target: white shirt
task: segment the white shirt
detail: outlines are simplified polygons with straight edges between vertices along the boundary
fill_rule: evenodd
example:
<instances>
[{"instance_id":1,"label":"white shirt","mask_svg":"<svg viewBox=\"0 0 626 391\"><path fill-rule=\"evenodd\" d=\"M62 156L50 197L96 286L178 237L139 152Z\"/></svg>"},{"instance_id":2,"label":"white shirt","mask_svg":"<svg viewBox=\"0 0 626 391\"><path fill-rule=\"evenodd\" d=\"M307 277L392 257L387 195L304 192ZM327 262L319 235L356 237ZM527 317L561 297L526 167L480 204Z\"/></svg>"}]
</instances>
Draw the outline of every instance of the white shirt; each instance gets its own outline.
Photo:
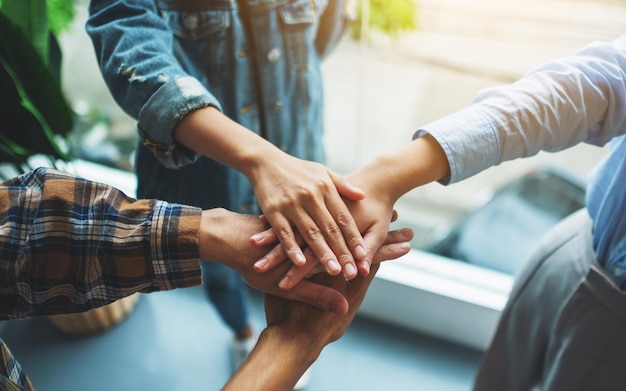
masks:
<instances>
[{"instance_id":1,"label":"white shirt","mask_svg":"<svg viewBox=\"0 0 626 391\"><path fill-rule=\"evenodd\" d=\"M416 132L415 138L428 132L440 143L448 158L451 174L443 183L454 183L507 160L535 155L541 150L558 151L583 142L602 146L615 137L614 145L608 157L596 168L589 181L586 204L594 223L594 247L600 262L619 285L626 291L626 137L617 137L626 133L626 34L611 43L602 42L594 43L565 58L549 62L531 71L523 78L512 84L488 89L480 92L471 106L427 125Z\"/></svg>"}]
</instances>

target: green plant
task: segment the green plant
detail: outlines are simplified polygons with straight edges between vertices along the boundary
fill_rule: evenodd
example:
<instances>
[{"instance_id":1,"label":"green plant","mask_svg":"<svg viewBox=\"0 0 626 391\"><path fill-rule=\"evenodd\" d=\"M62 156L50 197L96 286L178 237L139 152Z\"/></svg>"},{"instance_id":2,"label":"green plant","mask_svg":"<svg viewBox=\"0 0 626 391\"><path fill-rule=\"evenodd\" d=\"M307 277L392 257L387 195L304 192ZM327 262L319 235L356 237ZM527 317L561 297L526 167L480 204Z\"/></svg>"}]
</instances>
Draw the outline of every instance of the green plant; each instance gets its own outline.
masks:
<instances>
[{"instance_id":1,"label":"green plant","mask_svg":"<svg viewBox=\"0 0 626 391\"><path fill-rule=\"evenodd\" d=\"M369 20L368 27L382 31L382 32L395 38L401 33L417 29L416 17L417 11L417 5L415 0L359 0L359 5L355 21L352 25L351 30L351 36L355 39L360 40L362 32L363 2L369 1Z\"/></svg>"},{"instance_id":2,"label":"green plant","mask_svg":"<svg viewBox=\"0 0 626 391\"><path fill-rule=\"evenodd\" d=\"M55 35L68 25L74 14L66 9L67 0L62 8L53 4L64 2L35 0L0 1L0 92L0 152L0 162L13 164L20 172L28 163L28 157L37 154L49 156L52 163L56 160L69 160L69 155L61 140L71 131L73 122L73 113L63 94L60 82L60 72L61 54ZM50 15L54 15L54 23L50 23ZM49 8L55 11L48 15Z\"/></svg>"}]
</instances>

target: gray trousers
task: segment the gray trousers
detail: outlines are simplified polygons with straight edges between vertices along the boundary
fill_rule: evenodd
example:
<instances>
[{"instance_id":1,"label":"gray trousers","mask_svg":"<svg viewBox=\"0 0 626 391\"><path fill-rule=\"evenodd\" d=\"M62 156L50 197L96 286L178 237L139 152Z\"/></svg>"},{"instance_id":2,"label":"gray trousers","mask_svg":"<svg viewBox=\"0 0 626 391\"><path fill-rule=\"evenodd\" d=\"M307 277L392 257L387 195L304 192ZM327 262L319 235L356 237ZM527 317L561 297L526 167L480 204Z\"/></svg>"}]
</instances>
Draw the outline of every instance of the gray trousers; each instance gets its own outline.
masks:
<instances>
[{"instance_id":1,"label":"gray trousers","mask_svg":"<svg viewBox=\"0 0 626 391\"><path fill-rule=\"evenodd\" d=\"M626 390L626 297L609 278L597 261L592 247L591 234L591 220L586 210L580 210L564 220L544 238L537 252L516 279L512 292L490 346L485 353L474 384L474 391L546 390L561 391L589 390L595 391Z\"/></svg>"}]
</instances>

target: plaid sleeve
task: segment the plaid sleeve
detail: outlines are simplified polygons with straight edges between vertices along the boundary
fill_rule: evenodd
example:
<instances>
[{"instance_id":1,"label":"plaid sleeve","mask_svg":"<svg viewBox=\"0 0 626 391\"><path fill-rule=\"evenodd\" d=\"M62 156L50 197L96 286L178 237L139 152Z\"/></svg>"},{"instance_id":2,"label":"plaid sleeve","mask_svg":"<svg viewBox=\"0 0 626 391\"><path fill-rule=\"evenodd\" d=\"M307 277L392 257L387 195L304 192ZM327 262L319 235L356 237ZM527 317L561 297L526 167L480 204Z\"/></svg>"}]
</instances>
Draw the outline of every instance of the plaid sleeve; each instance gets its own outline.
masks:
<instances>
[{"instance_id":1,"label":"plaid sleeve","mask_svg":"<svg viewBox=\"0 0 626 391\"><path fill-rule=\"evenodd\" d=\"M49 169L41 168L0 185L0 319L79 312L98 307L137 292L149 292L201 284L198 243L201 209L154 200L134 200L113 187Z\"/></svg>"},{"instance_id":2,"label":"plaid sleeve","mask_svg":"<svg viewBox=\"0 0 626 391\"><path fill-rule=\"evenodd\" d=\"M0 337L0 389L8 391L35 391L30 381L2 339Z\"/></svg>"}]
</instances>

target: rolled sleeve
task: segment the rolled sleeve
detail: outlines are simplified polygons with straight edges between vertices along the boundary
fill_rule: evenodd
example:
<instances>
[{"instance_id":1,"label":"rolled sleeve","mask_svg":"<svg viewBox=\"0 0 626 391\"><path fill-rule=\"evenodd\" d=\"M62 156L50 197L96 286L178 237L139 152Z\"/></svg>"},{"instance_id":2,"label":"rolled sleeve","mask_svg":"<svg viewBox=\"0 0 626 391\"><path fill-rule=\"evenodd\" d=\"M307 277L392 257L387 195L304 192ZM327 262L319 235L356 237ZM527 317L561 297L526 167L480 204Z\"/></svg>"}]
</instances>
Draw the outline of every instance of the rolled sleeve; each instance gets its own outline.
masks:
<instances>
[{"instance_id":1,"label":"rolled sleeve","mask_svg":"<svg viewBox=\"0 0 626 391\"><path fill-rule=\"evenodd\" d=\"M499 157L499 145L496 132L492 122L483 112L483 108L479 105L474 105L421 127L414 135L414 139L422 136L427 133L432 135L442 147L448 160L450 168L450 176L443 179L439 182L445 185L458 182L498 163Z\"/></svg>"},{"instance_id":2,"label":"rolled sleeve","mask_svg":"<svg viewBox=\"0 0 626 391\"><path fill-rule=\"evenodd\" d=\"M150 98L140 112L138 121L139 133L144 145L149 146L159 161L167 167L172 168L178 168L196 160L197 154L190 149L176 142L173 135L174 130L177 125L187 114L202 107L211 106L221 110L219 103L215 97L205 89L198 80L192 77L179 77L162 85Z\"/></svg>"},{"instance_id":3,"label":"rolled sleeve","mask_svg":"<svg viewBox=\"0 0 626 391\"><path fill-rule=\"evenodd\" d=\"M152 256L152 266L158 290L168 290L183 287L187 287L201 284L202 280L200 268L198 243L199 239L199 230L201 214L201 209L193 207L172 204L162 201L157 201L152 219L150 239Z\"/></svg>"}]
</instances>

